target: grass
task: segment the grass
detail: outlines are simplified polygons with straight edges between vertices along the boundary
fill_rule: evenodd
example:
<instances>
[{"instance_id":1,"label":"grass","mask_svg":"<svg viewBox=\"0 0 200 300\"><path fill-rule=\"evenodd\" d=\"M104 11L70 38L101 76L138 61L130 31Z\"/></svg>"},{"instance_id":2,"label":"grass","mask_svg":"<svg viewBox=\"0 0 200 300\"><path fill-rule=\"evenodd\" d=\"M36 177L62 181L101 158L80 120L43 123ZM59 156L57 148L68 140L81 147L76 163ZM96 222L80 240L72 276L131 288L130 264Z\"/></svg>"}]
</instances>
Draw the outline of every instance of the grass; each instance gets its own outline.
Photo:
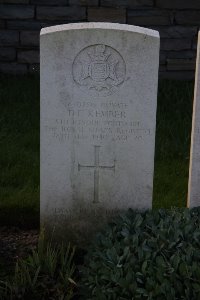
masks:
<instances>
[{"instance_id":1,"label":"grass","mask_svg":"<svg viewBox=\"0 0 200 300\"><path fill-rule=\"evenodd\" d=\"M1 78L0 83L0 129L0 167L1 171L0 176L0 224L16 224L29 227L33 227L38 226L39 222L39 83L38 78L28 78L22 77L20 78L11 77L7 78Z\"/></svg>"},{"instance_id":2,"label":"grass","mask_svg":"<svg viewBox=\"0 0 200 300\"><path fill-rule=\"evenodd\" d=\"M0 79L0 167L1 171L0 176L0 225L15 225L32 228L39 226L39 81L38 77L4 77ZM189 158L189 154L191 123L193 90L194 82L161 81L159 85L156 140L154 186L153 206L157 207L186 206Z\"/></svg>"},{"instance_id":3,"label":"grass","mask_svg":"<svg viewBox=\"0 0 200 300\"><path fill-rule=\"evenodd\" d=\"M154 184L153 207L163 207L167 208L176 206L177 207L182 207L186 206L189 165L190 140L192 117L192 110L194 82L166 81L161 81L159 87L157 113L155 161Z\"/></svg>"}]
</instances>

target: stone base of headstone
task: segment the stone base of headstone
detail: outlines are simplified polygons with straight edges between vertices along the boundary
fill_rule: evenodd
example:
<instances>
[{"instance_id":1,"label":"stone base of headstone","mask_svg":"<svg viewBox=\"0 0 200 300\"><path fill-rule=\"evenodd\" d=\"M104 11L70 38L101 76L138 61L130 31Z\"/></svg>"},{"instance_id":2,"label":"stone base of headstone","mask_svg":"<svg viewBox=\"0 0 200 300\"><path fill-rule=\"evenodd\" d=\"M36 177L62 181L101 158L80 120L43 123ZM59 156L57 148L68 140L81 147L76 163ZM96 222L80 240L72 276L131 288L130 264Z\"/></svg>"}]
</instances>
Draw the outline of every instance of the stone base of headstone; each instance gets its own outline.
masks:
<instances>
[{"instance_id":1,"label":"stone base of headstone","mask_svg":"<svg viewBox=\"0 0 200 300\"><path fill-rule=\"evenodd\" d=\"M80 215L77 214L77 212L72 212L72 215L68 218L67 215L59 215L56 219L55 215L43 217L43 223L41 224L41 228L45 228L45 235L47 239L53 241L51 242L58 243L62 242L65 244L71 243L81 248L85 248L89 245L96 234L105 228L107 224L115 220L117 216L126 212L126 210L107 211L104 209L100 209L97 211L93 211L95 210L89 211L90 210L84 211L80 211Z\"/></svg>"}]
</instances>

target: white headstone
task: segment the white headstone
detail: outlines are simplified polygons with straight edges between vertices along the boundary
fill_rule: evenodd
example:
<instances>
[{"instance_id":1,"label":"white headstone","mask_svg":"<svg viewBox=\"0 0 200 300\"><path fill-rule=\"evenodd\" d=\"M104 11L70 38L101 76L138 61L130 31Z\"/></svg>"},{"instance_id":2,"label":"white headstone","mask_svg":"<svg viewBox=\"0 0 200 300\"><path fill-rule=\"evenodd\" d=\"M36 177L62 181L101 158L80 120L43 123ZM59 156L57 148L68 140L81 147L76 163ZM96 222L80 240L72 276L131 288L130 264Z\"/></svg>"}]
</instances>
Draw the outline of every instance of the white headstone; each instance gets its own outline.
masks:
<instances>
[{"instance_id":1,"label":"white headstone","mask_svg":"<svg viewBox=\"0 0 200 300\"><path fill-rule=\"evenodd\" d=\"M188 207L193 207L200 206L200 33L199 31L198 40L198 44L197 57L196 66L195 87L193 109L192 131L191 138L190 161L189 179L188 194Z\"/></svg>"},{"instance_id":2,"label":"white headstone","mask_svg":"<svg viewBox=\"0 0 200 300\"><path fill-rule=\"evenodd\" d=\"M127 25L107 23L81 23L42 28L40 46L41 77L41 222L50 230L55 226L56 235L67 237L71 234L71 238L81 243L87 240L105 221L118 212L131 208L141 210L152 208L152 198L156 117L158 71L159 61L159 36L158 32L148 29Z\"/></svg>"}]
</instances>

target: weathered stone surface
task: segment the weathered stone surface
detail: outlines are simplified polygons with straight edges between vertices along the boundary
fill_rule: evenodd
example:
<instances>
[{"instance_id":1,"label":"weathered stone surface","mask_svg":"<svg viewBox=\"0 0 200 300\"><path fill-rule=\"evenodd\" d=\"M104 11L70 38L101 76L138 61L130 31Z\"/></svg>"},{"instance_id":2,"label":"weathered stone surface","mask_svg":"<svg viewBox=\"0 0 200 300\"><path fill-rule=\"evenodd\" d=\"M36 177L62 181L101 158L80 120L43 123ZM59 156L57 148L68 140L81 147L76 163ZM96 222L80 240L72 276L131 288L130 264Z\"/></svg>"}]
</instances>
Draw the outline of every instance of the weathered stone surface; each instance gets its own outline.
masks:
<instances>
[{"instance_id":1,"label":"weathered stone surface","mask_svg":"<svg viewBox=\"0 0 200 300\"><path fill-rule=\"evenodd\" d=\"M116 7L121 7L135 8L143 6L153 6L153 0L116 0L101 0L101 6Z\"/></svg>"},{"instance_id":2,"label":"weathered stone surface","mask_svg":"<svg viewBox=\"0 0 200 300\"><path fill-rule=\"evenodd\" d=\"M29 0L0 0L0 4L4 3L5 4L29 4Z\"/></svg>"},{"instance_id":3,"label":"weathered stone surface","mask_svg":"<svg viewBox=\"0 0 200 300\"><path fill-rule=\"evenodd\" d=\"M200 25L200 11L196 10L198 11L180 11L176 12L175 17L176 22L177 24L186 25L193 25L197 26Z\"/></svg>"},{"instance_id":4,"label":"weathered stone surface","mask_svg":"<svg viewBox=\"0 0 200 300\"><path fill-rule=\"evenodd\" d=\"M58 6L63 5L68 5L68 0L30 0L31 4L44 5L49 5L47 6L56 5Z\"/></svg>"},{"instance_id":5,"label":"weathered stone surface","mask_svg":"<svg viewBox=\"0 0 200 300\"><path fill-rule=\"evenodd\" d=\"M41 182L40 186L41 196L41 222L47 229L51 229L55 226L57 236L61 235L65 240L74 239L79 246L90 240L94 232L106 221L120 211L126 210L130 207L141 210L151 208L152 204L152 197L156 116L157 83L159 54L159 37L157 32L133 26L108 23L78 23L47 28L41 30L40 51L41 109Z\"/></svg>"},{"instance_id":6,"label":"weathered stone surface","mask_svg":"<svg viewBox=\"0 0 200 300\"><path fill-rule=\"evenodd\" d=\"M0 45L3 46L14 46L19 44L19 32L15 31L7 30L0 30Z\"/></svg>"},{"instance_id":7,"label":"weathered stone surface","mask_svg":"<svg viewBox=\"0 0 200 300\"><path fill-rule=\"evenodd\" d=\"M181 51L166 51L166 54L167 58L176 59L181 59L183 58L188 59L192 59L196 58L196 51L194 50L185 50Z\"/></svg>"},{"instance_id":8,"label":"weathered stone surface","mask_svg":"<svg viewBox=\"0 0 200 300\"><path fill-rule=\"evenodd\" d=\"M166 52L162 51L161 50L159 60L161 65L166 64Z\"/></svg>"},{"instance_id":9,"label":"weathered stone surface","mask_svg":"<svg viewBox=\"0 0 200 300\"><path fill-rule=\"evenodd\" d=\"M37 31L22 31L20 34L20 39L21 45L26 46L39 46L39 32Z\"/></svg>"},{"instance_id":10,"label":"weathered stone surface","mask_svg":"<svg viewBox=\"0 0 200 300\"><path fill-rule=\"evenodd\" d=\"M191 49L191 40L189 39L161 39L161 50L184 50Z\"/></svg>"},{"instance_id":11,"label":"weathered stone surface","mask_svg":"<svg viewBox=\"0 0 200 300\"><path fill-rule=\"evenodd\" d=\"M200 1L198 0L156 0L156 7L171 9L200 9Z\"/></svg>"},{"instance_id":12,"label":"weathered stone surface","mask_svg":"<svg viewBox=\"0 0 200 300\"><path fill-rule=\"evenodd\" d=\"M1 29L5 28L5 20L0 20L0 27Z\"/></svg>"},{"instance_id":13,"label":"weathered stone surface","mask_svg":"<svg viewBox=\"0 0 200 300\"><path fill-rule=\"evenodd\" d=\"M77 8L72 6L73 7L64 7L66 6L60 7L39 7L38 5L37 10L37 17L38 19L49 20L65 20L69 21L82 20L86 20L86 8L82 7Z\"/></svg>"},{"instance_id":14,"label":"weathered stone surface","mask_svg":"<svg viewBox=\"0 0 200 300\"><path fill-rule=\"evenodd\" d=\"M99 1L97 0L69 0L69 5L74 5L89 6L98 6Z\"/></svg>"},{"instance_id":15,"label":"weathered stone surface","mask_svg":"<svg viewBox=\"0 0 200 300\"><path fill-rule=\"evenodd\" d=\"M63 21L61 20L54 21L50 20L43 21L41 20L25 20L19 21L21 20L13 21L15 20L10 20L8 21L7 22L7 28L10 29L27 30L32 30L30 31L37 30L38 30L38 34L41 28L47 27L55 25L63 24Z\"/></svg>"},{"instance_id":16,"label":"weathered stone surface","mask_svg":"<svg viewBox=\"0 0 200 300\"><path fill-rule=\"evenodd\" d=\"M191 38L197 35L197 30L198 32L197 26L191 26L189 27L177 25L172 25L174 26L154 26L150 27L154 30L155 30L159 31L161 39L162 38Z\"/></svg>"},{"instance_id":17,"label":"weathered stone surface","mask_svg":"<svg viewBox=\"0 0 200 300\"><path fill-rule=\"evenodd\" d=\"M31 63L31 64L35 63L39 63L39 51L35 50L23 50L21 51L22 50L18 51L17 58L18 56L18 62L23 63Z\"/></svg>"},{"instance_id":18,"label":"weathered stone surface","mask_svg":"<svg viewBox=\"0 0 200 300\"><path fill-rule=\"evenodd\" d=\"M16 57L16 50L14 48L8 47L10 48L6 47L2 47L4 48L0 48L0 60L5 61L14 61Z\"/></svg>"},{"instance_id":19,"label":"weathered stone surface","mask_svg":"<svg viewBox=\"0 0 200 300\"><path fill-rule=\"evenodd\" d=\"M40 70L40 65L35 63L36 64L30 64L28 70L29 73L34 74L39 74Z\"/></svg>"},{"instance_id":20,"label":"weathered stone surface","mask_svg":"<svg viewBox=\"0 0 200 300\"><path fill-rule=\"evenodd\" d=\"M111 22L122 23L126 23L126 10L122 8L105 8L102 7L98 8L88 8L88 21L91 22Z\"/></svg>"},{"instance_id":21,"label":"weathered stone surface","mask_svg":"<svg viewBox=\"0 0 200 300\"><path fill-rule=\"evenodd\" d=\"M196 64L195 87L194 96L193 109L192 132L191 137L190 160L189 178L188 191L188 202L187 204L189 208L200 206L200 33L199 31L198 44L197 59Z\"/></svg>"},{"instance_id":22,"label":"weathered stone surface","mask_svg":"<svg viewBox=\"0 0 200 300\"><path fill-rule=\"evenodd\" d=\"M166 65L160 65L159 68L159 73L164 72L167 70Z\"/></svg>"},{"instance_id":23,"label":"weathered stone surface","mask_svg":"<svg viewBox=\"0 0 200 300\"><path fill-rule=\"evenodd\" d=\"M6 5L0 4L0 18L5 19L30 19L34 17L34 6L30 5Z\"/></svg>"},{"instance_id":24,"label":"weathered stone surface","mask_svg":"<svg viewBox=\"0 0 200 300\"><path fill-rule=\"evenodd\" d=\"M195 60L187 59L167 59L167 70L173 70L178 71L182 70L187 71L188 69L188 71L196 69L195 68Z\"/></svg>"},{"instance_id":25,"label":"weathered stone surface","mask_svg":"<svg viewBox=\"0 0 200 300\"><path fill-rule=\"evenodd\" d=\"M192 49L197 50L197 38L194 38L192 41Z\"/></svg>"},{"instance_id":26,"label":"weathered stone surface","mask_svg":"<svg viewBox=\"0 0 200 300\"><path fill-rule=\"evenodd\" d=\"M171 13L167 11L155 10L128 10L127 19L127 23L130 24L138 25L142 26L163 25L168 25L172 24L172 17L173 17Z\"/></svg>"},{"instance_id":27,"label":"weathered stone surface","mask_svg":"<svg viewBox=\"0 0 200 300\"><path fill-rule=\"evenodd\" d=\"M11 74L22 75L27 73L27 66L24 64L12 63L8 62L10 63L0 63L0 73L5 74Z\"/></svg>"},{"instance_id":28,"label":"weathered stone surface","mask_svg":"<svg viewBox=\"0 0 200 300\"><path fill-rule=\"evenodd\" d=\"M7 23L7 28L10 29L27 30L39 30L43 27L44 27L46 23L41 21L33 20L8 20Z\"/></svg>"},{"instance_id":29,"label":"weathered stone surface","mask_svg":"<svg viewBox=\"0 0 200 300\"><path fill-rule=\"evenodd\" d=\"M164 71L166 72L161 72L159 73L159 77L160 79L177 80L184 80L182 81L189 80L193 80L194 78L194 72L192 71Z\"/></svg>"}]
</instances>

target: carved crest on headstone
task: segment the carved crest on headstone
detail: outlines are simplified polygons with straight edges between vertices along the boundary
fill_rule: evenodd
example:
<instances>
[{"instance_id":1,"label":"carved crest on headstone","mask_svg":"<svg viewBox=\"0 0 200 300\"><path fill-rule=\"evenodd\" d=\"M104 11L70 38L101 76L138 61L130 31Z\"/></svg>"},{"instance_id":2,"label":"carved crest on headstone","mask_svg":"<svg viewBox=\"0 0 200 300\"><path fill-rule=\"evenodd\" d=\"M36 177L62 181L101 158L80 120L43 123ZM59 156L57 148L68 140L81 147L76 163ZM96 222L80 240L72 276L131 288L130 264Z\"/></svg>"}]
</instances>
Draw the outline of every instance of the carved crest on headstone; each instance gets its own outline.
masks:
<instances>
[{"instance_id":1,"label":"carved crest on headstone","mask_svg":"<svg viewBox=\"0 0 200 300\"><path fill-rule=\"evenodd\" d=\"M112 93L116 90L118 86L124 82L126 69L125 67L125 63L122 57L116 50L109 46L100 44L87 47L80 51L74 60L73 65L73 75L74 81L82 87L93 91L101 95L108 95Z\"/></svg>"}]
</instances>

